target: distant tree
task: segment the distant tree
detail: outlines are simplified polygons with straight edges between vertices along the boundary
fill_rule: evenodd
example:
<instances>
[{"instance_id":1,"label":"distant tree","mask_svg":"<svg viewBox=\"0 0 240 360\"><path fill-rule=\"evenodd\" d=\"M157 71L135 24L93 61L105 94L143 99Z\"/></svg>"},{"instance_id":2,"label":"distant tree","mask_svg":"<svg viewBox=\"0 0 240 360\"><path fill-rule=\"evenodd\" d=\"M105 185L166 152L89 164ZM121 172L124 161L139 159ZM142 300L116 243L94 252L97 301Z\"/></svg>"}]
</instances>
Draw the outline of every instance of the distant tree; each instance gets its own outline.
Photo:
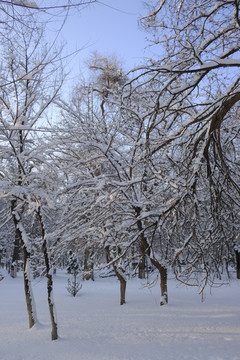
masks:
<instances>
[{"instance_id":1,"label":"distant tree","mask_svg":"<svg viewBox=\"0 0 240 360\"><path fill-rule=\"evenodd\" d=\"M123 71L122 66L119 60L114 56L104 56L94 51L92 58L89 59L88 64L89 69L93 72L93 81L94 85L90 84L90 90L98 93L101 100L100 106L101 108L103 118L105 113L104 105L109 96L113 96L115 93L119 94L124 83L126 82L127 78Z\"/></svg>"},{"instance_id":2,"label":"distant tree","mask_svg":"<svg viewBox=\"0 0 240 360\"><path fill-rule=\"evenodd\" d=\"M76 254L71 250L69 250L67 255L67 273L71 275L72 275L72 279L69 278L68 280L68 284L67 289L70 294L75 297L80 290L82 286L78 280L77 281L77 276L79 275L81 268L80 270L80 265L77 258Z\"/></svg>"},{"instance_id":3,"label":"distant tree","mask_svg":"<svg viewBox=\"0 0 240 360\"><path fill-rule=\"evenodd\" d=\"M67 267L66 269L68 274L74 275L75 276L79 274L80 272L80 267L76 254L71 250L69 250L67 256Z\"/></svg>"}]
</instances>

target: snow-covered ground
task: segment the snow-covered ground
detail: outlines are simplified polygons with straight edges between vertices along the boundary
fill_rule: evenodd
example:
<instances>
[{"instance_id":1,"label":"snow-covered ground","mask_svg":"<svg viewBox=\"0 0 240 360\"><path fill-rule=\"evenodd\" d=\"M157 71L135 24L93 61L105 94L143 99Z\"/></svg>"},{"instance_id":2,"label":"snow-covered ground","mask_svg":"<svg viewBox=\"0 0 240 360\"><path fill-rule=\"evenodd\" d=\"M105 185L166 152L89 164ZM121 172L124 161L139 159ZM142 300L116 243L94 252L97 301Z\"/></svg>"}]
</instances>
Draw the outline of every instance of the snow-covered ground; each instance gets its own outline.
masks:
<instances>
[{"instance_id":1,"label":"snow-covered ground","mask_svg":"<svg viewBox=\"0 0 240 360\"><path fill-rule=\"evenodd\" d=\"M206 300L201 303L201 298L193 288L180 287L173 279L169 281L169 305L159 307L159 286L148 288L144 287L144 282L137 279L129 280L127 286L127 305L119 306L119 282L114 278L102 279L97 277L96 281L85 281L78 296L74 298L66 290L67 279L65 273L59 273L55 276L54 295L58 318L59 340L55 341L50 340L51 331L47 305L46 286L45 280L33 282L33 287L37 308L39 324L29 331L23 288L23 280L21 274L15 279L7 277L0 282L0 360L7 360L172 360L240 360L240 280L233 280L230 284L213 290L211 295L208 290Z\"/></svg>"}]
</instances>

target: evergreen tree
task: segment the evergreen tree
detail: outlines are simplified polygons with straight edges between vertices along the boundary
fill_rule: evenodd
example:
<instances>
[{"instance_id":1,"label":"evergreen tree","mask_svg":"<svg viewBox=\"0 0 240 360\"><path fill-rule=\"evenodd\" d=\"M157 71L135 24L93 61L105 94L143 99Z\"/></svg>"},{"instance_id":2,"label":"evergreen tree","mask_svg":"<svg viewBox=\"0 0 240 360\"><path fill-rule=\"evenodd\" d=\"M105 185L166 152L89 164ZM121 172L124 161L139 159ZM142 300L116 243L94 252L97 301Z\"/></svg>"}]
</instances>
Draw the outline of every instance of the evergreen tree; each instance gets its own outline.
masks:
<instances>
[{"instance_id":1,"label":"evergreen tree","mask_svg":"<svg viewBox=\"0 0 240 360\"><path fill-rule=\"evenodd\" d=\"M68 251L67 269L67 273L71 275L72 275L72 279L68 278L68 282L67 289L70 294L75 297L79 291L82 287L82 286L78 280L77 277L80 272L80 267L76 254L71 250Z\"/></svg>"}]
</instances>

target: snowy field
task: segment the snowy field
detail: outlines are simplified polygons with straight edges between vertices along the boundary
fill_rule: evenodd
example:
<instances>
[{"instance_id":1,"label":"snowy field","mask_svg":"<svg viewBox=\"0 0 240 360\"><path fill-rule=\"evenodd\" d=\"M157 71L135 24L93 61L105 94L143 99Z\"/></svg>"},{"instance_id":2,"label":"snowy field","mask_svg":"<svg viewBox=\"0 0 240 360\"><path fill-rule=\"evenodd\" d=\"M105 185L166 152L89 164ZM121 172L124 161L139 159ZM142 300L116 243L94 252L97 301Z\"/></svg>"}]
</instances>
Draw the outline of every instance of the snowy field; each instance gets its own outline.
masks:
<instances>
[{"instance_id":1,"label":"snowy field","mask_svg":"<svg viewBox=\"0 0 240 360\"><path fill-rule=\"evenodd\" d=\"M207 297L202 304L200 296L196 294L196 289L183 287L179 287L173 279L169 281L169 305L159 307L159 286L148 288L144 287L144 282L137 279L130 280L127 285L127 305L119 306L119 283L115 278L101 279L85 282L77 297L71 297L66 290L67 279L65 273L60 273L55 276L54 294L58 318L59 340L52 342L49 337L51 332L46 297L46 284L45 280L34 282L33 287L36 301L39 324L29 331L23 288L23 280L20 274L17 279L6 278L0 282L0 360L172 360L235 360L240 359L240 280L233 280L231 284L213 290L211 295L207 290Z\"/></svg>"}]
</instances>

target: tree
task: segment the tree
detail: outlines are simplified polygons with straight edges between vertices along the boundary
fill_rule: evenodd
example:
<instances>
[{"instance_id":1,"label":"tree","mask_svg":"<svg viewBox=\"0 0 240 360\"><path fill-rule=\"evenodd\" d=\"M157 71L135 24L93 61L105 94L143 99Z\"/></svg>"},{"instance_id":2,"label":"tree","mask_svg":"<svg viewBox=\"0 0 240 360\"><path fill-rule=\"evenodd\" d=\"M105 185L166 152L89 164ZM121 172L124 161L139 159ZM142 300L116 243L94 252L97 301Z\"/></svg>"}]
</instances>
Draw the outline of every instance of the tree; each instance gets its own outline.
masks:
<instances>
[{"instance_id":1,"label":"tree","mask_svg":"<svg viewBox=\"0 0 240 360\"><path fill-rule=\"evenodd\" d=\"M97 73L97 87L78 88L80 96L70 104L61 104L63 116L70 125L72 137L81 146L67 146L77 169L80 165L84 180L77 184L84 194L91 188L91 203L84 203L81 214L82 225L88 232L88 239L94 239L105 247L108 234L117 229L116 246L122 250L111 263L117 263L120 258L125 256L133 245L140 250L142 261L146 255L161 274L161 305L167 303L167 268L172 265L178 278L180 273L176 270L181 264L186 266L181 276L194 274L197 284L202 284L201 292L210 279L210 275L232 261L236 237L237 226L232 225L235 221L239 204L239 171L236 160L239 156L238 134L239 125L234 113L238 114L239 78L228 70L240 65L239 60L233 58L239 51L238 37L239 33L238 8L233 1L220 1L215 7L210 1L193 3L187 0L179 2L164 1L141 21L150 29L154 28L154 43L161 45L161 57L150 60L148 64L138 67L125 79L122 90L114 76L116 68L104 57L94 60L92 67ZM167 32L165 38L157 39L159 29ZM214 262L213 253L220 249L221 256ZM165 8L164 21L158 20ZM90 165L91 172L86 172L85 164ZM93 169L97 169L90 181L89 173L93 174ZM233 208L230 216L225 215ZM231 242L224 240L227 235Z\"/></svg>"},{"instance_id":2,"label":"tree","mask_svg":"<svg viewBox=\"0 0 240 360\"><path fill-rule=\"evenodd\" d=\"M47 271L49 296L49 306L52 298L51 293L51 281L43 220L41 213L41 203L49 199L41 172L46 164L46 149L38 136L38 132L47 132L45 127L43 131L39 126L44 126L44 115L58 94L64 79L58 75L59 65L59 52L51 53L46 45L41 46L43 39L43 30L36 26L35 31L28 32L24 24L17 23L11 33L6 36L2 35L2 50L5 56L2 62L0 81L1 85L0 90L1 114L0 120L1 142L0 146L1 160L1 195L9 205L15 230L16 238L20 240L24 256L24 281L26 300L29 319L29 327L33 327L37 320L36 315L30 277L31 247L31 230L29 225L30 219L37 215L41 229L42 238ZM58 336L55 330L54 340Z\"/></svg>"},{"instance_id":3,"label":"tree","mask_svg":"<svg viewBox=\"0 0 240 360\"><path fill-rule=\"evenodd\" d=\"M119 61L115 56L108 57L102 56L96 52L94 52L91 59L89 61L89 69L93 72L94 76L93 80L95 85L91 85L91 91L97 92L100 96L101 100L101 104L100 105L103 118L105 114L104 105L109 96L110 96L117 92L121 91L121 88L128 78L123 74L122 66Z\"/></svg>"},{"instance_id":4,"label":"tree","mask_svg":"<svg viewBox=\"0 0 240 360\"><path fill-rule=\"evenodd\" d=\"M58 41L59 35L61 32L71 11L76 11L92 4L96 3L96 0L52 0L50 5L46 0L37 1L23 0L0 0L0 32L5 39L11 38L11 32L15 33L15 27L19 25L23 28L24 27L26 31L30 33L36 31L36 26L40 28L45 27L47 32L49 31L48 24L54 25L55 28L51 27L49 35L53 37L49 49L54 49L54 47ZM11 80L5 81L1 80L0 87L7 86ZM16 82L22 80L20 76L13 81ZM74 54L68 54L67 57L70 57ZM75 54L80 50L76 50Z\"/></svg>"},{"instance_id":5,"label":"tree","mask_svg":"<svg viewBox=\"0 0 240 360\"><path fill-rule=\"evenodd\" d=\"M168 194L162 201L163 212L158 223L161 228L167 223L169 224L169 245L177 250L169 258L169 264L175 264L178 257L182 256L186 266L183 273L194 274L193 268L204 268L203 283L206 284L213 273L227 261L232 261L236 240L236 227L239 205L239 106L240 94L238 69L240 65L238 57L240 48L239 41L239 3L235 1L220 1L216 3L201 0L194 2L187 0L171 2L167 0L163 0L159 6L153 6L149 14L142 18L142 24L152 35L152 45L159 49L160 57L149 60L149 64L137 68L135 78L128 83L130 97L144 92L148 99L146 108L147 122L144 146L153 176L164 188L168 187ZM216 249L221 249L221 258L213 262ZM212 252L212 259L210 262L210 252ZM198 237L201 233L201 241Z\"/></svg>"},{"instance_id":6,"label":"tree","mask_svg":"<svg viewBox=\"0 0 240 360\"><path fill-rule=\"evenodd\" d=\"M67 266L67 273L73 276L73 280L68 279L68 285L67 289L70 294L75 297L81 288L82 287L78 281L77 282L77 277L80 272L80 267L76 254L71 250L68 251Z\"/></svg>"},{"instance_id":7,"label":"tree","mask_svg":"<svg viewBox=\"0 0 240 360\"><path fill-rule=\"evenodd\" d=\"M36 203L37 201L37 206L35 211L38 218L41 232L42 247L44 258L46 270L47 282L48 302L51 321L52 327L51 339L53 340L57 340L58 338L57 322L56 321L55 307L53 299L53 281L51 269L51 265L48 246L47 237L44 219L42 211L43 207L41 203L37 198Z\"/></svg>"},{"instance_id":8,"label":"tree","mask_svg":"<svg viewBox=\"0 0 240 360\"><path fill-rule=\"evenodd\" d=\"M83 237L87 239L88 247L106 249L109 260L122 285L122 296L121 303L125 303L125 292L126 284L121 265L125 262L129 264L134 245L135 251L134 257L139 259L139 267L142 271L145 266L145 256L148 255L152 262L162 274L161 288L162 292L161 305L167 301L166 278L166 268L164 254L160 263L154 253L152 243L157 234L156 221L163 210L155 212L157 200L161 187L154 192L154 180L151 174L144 150L146 117L144 105L139 105L139 96L142 100L148 97L142 93L134 97L121 100L120 88L115 84L107 87L107 97L104 91L106 85L96 80L95 88L87 91L88 87L77 87L75 95L70 104L60 103L64 120L64 133L67 129L67 136L61 136L59 150L65 155L61 162L67 161L68 170L71 163L71 182L76 176L77 181L68 184L68 190L75 189L73 212L71 216L76 227L81 234L81 242L84 242ZM100 67L96 70L105 74L105 67ZM97 79L106 77L98 74ZM67 208L68 215L70 212L68 206ZM65 235L69 242L70 237ZM76 228L70 225L70 229Z\"/></svg>"}]
</instances>

